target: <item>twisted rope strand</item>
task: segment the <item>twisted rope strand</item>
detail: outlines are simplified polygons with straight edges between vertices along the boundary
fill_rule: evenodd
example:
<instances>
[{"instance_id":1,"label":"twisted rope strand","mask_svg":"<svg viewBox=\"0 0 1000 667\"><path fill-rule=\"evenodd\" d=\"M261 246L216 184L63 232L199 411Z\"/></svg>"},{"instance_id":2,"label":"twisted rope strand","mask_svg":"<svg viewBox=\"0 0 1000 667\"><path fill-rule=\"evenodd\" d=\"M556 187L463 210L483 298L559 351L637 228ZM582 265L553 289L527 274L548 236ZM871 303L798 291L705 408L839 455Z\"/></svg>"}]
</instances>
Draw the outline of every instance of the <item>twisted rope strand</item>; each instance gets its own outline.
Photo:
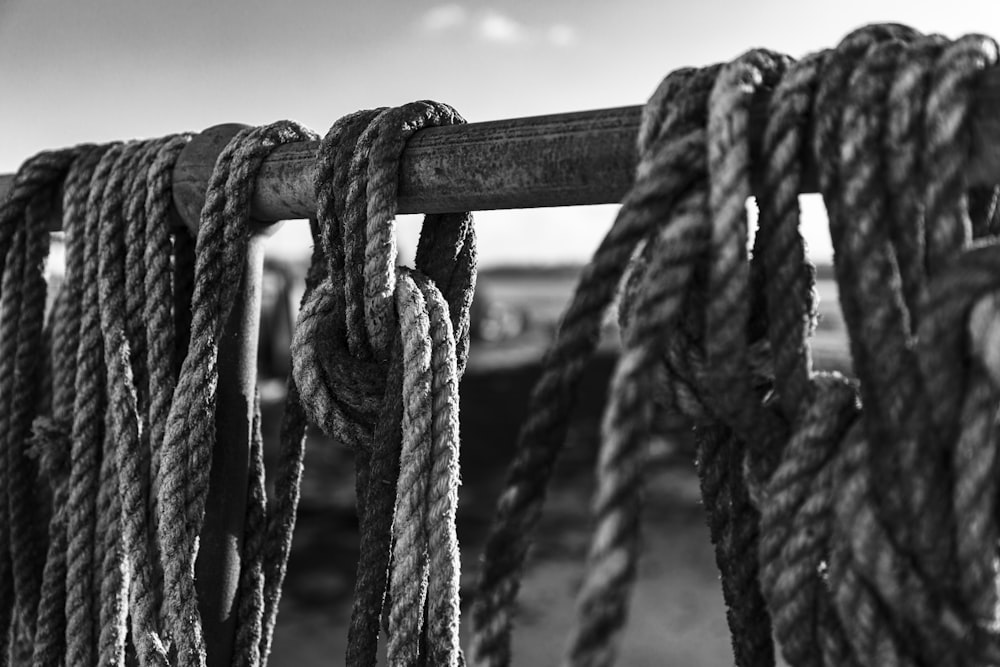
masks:
<instances>
[{"instance_id":1,"label":"twisted rope strand","mask_svg":"<svg viewBox=\"0 0 1000 667\"><path fill-rule=\"evenodd\" d=\"M396 289L396 300L403 346L403 392L402 443L396 505L393 524L393 556L389 594L391 605L389 618L388 659L390 664L417 664L428 575L427 532L427 509L429 454L432 449L432 420L430 324L423 295L412 278L401 271Z\"/></svg>"},{"instance_id":2,"label":"twisted rope strand","mask_svg":"<svg viewBox=\"0 0 1000 667\"><path fill-rule=\"evenodd\" d=\"M254 414L251 429L250 476L244 526L244 543L240 561L241 567L237 593L236 612L237 620L232 661L233 667L262 665L261 652L264 647L263 638L265 574L264 564L267 533L267 497L266 493L259 392L254 396Z\"/></svg>"},{"instance_id":3,"label":"twisted rope strand","mask_svg":"<svg viewBox=\"0 0 1000 667\"><path fill-rule=\"evenodd\" d=\"M158 535L163 553L168 554L163 567L168 622L182 662L204 665L204 645L192 574L196 553L196 541L203 518L214 437L218 340L227 319L239 281L247 245L250 191L261 162L279 144L310 139L311 133L288 121L240 131L221 153L209 183L199 228L194 293L192 300L191 346L183 363L168 418L162 450Z\"/></svg>"},{"instance_id":4,"label":"twisted rope strand","mask_svg":"<svg viewBox=\"0 0 1000 667\"><path fill-rule=\"evenodd\" d=\"M145 450L147 438L139 392L142 381L133 374L137 357L146 355L145 345L132 346L136 315L129 313L130 307L137 310L144 304L133 302L128 296L142 278L143 269L135 254L145 255L144 248L134 249L127 245L138 241L126 230L145 226L145 197L137 194L127 202L131 220L111 210L112 205L122 206L122 199L112 200L111 193L123 191L123 173L109 183L104 203L105 215L100 233L99 252L99 301L104 341L112 435L115 445L112 455L116 463L117 492L121 506L121 546L131 580L128 605L131 612L131 631L140 665L167 665L167 654L158 634L158 603L154 594L153 552L150 546L149 506L151 501L150 476ZM134 181L145 186L149 162L169 139L136 147L129 164L125 165ZM141 296L145 302L144 284Z\"/></svg>"},{"instance_id":5,"label":"twisted rope strand","mask_svg":"<svg viewBox=\"0 0 1000 667\"><path fill-rule=\"evenodd\" d=\"M651 419L647 397L650 389L649 369L661 351L662 334L679 314L695 262L707 249L707 231L704 217L707 195L704 188L694 188L676 207L654 240L651 255L655 264L646 269L646 279L636 293L635 311L646 315L635 318L624 331L623 351L612 380L609 405L602 422L602 442L597 474L598 488L593 502L597 523L588 558L587 572L578 599L578 625L574 628L567 660L568 664L611 665L614 660L627 612L627 604L635 574L638 551L641 478Z\"/></svg>"},{"instance_id":6,"label":"twisted rope strand","mask_svg":"<svg viewBox=\"0 0 1000 667\"><path fill-rule=\"evenodd\" d=\"M32 662L38 665L55 664L65 653L67 564L69 483L70 427L74 402L76 371L76 355L81 316L82 243L77 240L82 236L88 183L104 148L80 147L80 155L67 170L63 186L63 228L66 240L66 266L63 281L52 318L53 340L53 399L51 420L40 417L35 420L35 446L42 469L53 488L53 505L55 509L49 523L49 545L45 560Z\"/></svg>"},{"instance_id":7,"label":"twisted rope strand","mask_svg":"<svg viewBox=\"0 0 1000 667\"><path fill-rule=\"evenodd\" d=\"M547 485L564 440L568 417L574 402L575 387L597 343L601 320L637 243L647 237L689 185L699 178L698 160L703 160L704 130L704 97L715 75L711 68L693 75L689 95L678 99L676 113L666 114L671 132L663 131L660 143L669 143L669 147L651 147L641 154L636 183L626 196L615 223L584 270L572 300L561 321L557 335L543 362L543 373L532 391L527 417L518 436L517 453L509 467L484 552L477 593L472 610L473 633L469 651L472 664L500 666L510 664L511 613L526 558L530 534L540 515ZM670 76L660 86L673 86L685 73ZM661 132L649 132L645 136L658 136Z\"/></svg>"},{"instance_id":8,"label":"twisted rope strand","mask_svg":"<svg viewBox=\"0 0 1000 667\"><path fill-rule=\"evenodd\" d=\"M123 665L127 630L126 621L130 589L135 581L137 600L149 604L148 577L138 576L128 558L129 550L140 549L146 536L138 523L147 508L141 493L140 426L135 382L133 382L130 343L127 336L126 257L126 238L128 223L125 218L125 198L146 147L141 142L131 142L123 147L109 174L101 202L98 248L98 306L102 337L108 402L98 501L98 533L103 536L104 554L102 566L99 653L99 665ZM145 637L139 637L140 651L146 657Z\"/></svg>"},{"instance_id":9,"label":"twisted rope strand","mask_svg":"<svg viewBox=\"0 0 1000 667\"><path fill-rule=\"evenodd\" d=\"M429 558L427 636L429 664L456 667L464 663L459 640L460 600L460 557L456 527L459 479L459 404L458 391L459 379L457 346L446 299L431 280L420 280L420 274L414 273L427 307L430 331L432 388L432 446L428 449L429 481L426 505Z\"/></svg>"},{"instance_id":10,"label":"twisted rope strand","mask_svg":"<svg viewBox=\"0 0 1000 667\"><path fill-rule=\"evenodd\" d=\"M67 661L73 664L95 664L98 633L96 625L98 617L94 604L98 596L91 573L96 571L97 522L96 517L104 424L103 417L105 400L102 344L98 306L98 256L100 204L111 168L122 150L121 145L113 145L102 155L90 181L83 235L83 254L81 282L83 286L80 333L78 340L76 386L73 414L69 504L72 509L68 523L69 544L67 554L67 624L66 629Z\"/></svg>"}]
</instances>

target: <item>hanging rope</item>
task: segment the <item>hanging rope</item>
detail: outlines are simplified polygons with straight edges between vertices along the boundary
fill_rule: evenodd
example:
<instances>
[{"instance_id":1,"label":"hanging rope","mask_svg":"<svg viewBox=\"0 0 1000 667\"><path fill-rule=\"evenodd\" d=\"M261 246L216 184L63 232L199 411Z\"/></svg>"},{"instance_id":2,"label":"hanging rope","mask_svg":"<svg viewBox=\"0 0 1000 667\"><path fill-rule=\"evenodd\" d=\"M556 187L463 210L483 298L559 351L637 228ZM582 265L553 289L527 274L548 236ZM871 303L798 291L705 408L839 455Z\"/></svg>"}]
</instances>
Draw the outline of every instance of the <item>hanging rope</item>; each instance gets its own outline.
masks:
<instances>
[{"instance_id":1,"label":"hanging rope","mask_svg":"<svg viewBox=\"0 0 1000 667\"><path fill-rule=\"evenodd\" d=\"M619 652L638 563L643 473L656 409L695 432L699 475L737 666L774 664L774 640L791 665L968 665L999 663L996 413L1000 392L998 189L969 189L964 172L973 143L970 123L981 73L998 62L997 44L976 34L953 41L891 24L866 27L802 61L757 49L723 65L679 70L665 78L643 111L636 182L581 280L545 361L486 546L468 655L472 664L509 665L512 614L529 544L566 432L581 374L595 351L603 318L619 289L622 345L602 426L593 538L565 663L609 666ZM288 121L241 131L218 156L195 240L171 224L171 173L188 135L42 153L20 168L0 218L0 663L124 665L131 648L139 666L204 665L207 657L193 577L215 443L218 347L246 260L251 192L262 162L277 145L314 139L313 133ZM464 122L451 107L428 101L401 107L362 111L337 121L320 144L316 182L315 246L295 335L274 497L267 496L258 403L251 428L250 471L236 606L235 666L266 663L291 544L308 421L355 453L361 545L346 658L349 665L376 665L383 616L390 664L464 665L459 643L459 556L455 522L458 486L458 383L466 364L477 249L469 214L427 216L413 268L396 267L395 220L400 155L414 131ZM815 278L798 228L805 156L814 165L830 219L836 274L856 379L813 371L808 341L816 322ZM45 321L47 230L61 191L66 248L66 278ZM750 146L750 108L761 91L771 93L762 145ZM760 213L751 253L745 204L754 191ZM752 189L752 153L762 178Z\"/></svg>"},{"instance_id":2,"label":"hanging rope","mask_svg":"<svg viewBox=\"0 0 1000 667\"><path fill-rule=\"evenodd\" d=\"M5 500L0 505L0 620L15 631L0 633L0 653L14 664L83 664L124 665L127 647L132 645L138 665L204 664L196 596L179 591L193 584L194 540L200 532L199 502L204 503L212 443L182 435L178 422L214 439L214 363L207 362L216 337L240 269L255 170L276 143L309 139L313 136L288 122L242 133L224 155L210 185L198 249L173 220L171 174L187 136L44 153L26 162L17 175L12 193L0 209L0 255L3 271L0 344L8 371L1 382ZM285 443L272 509L267 507L258 417L254 424L244 546L238 594L234 665L258 665L269 650L281 580L287 558L301 466L301 442ZM61 187L66 251L65 277L43 333L45 284L42 269L48 249L47 228ZM49 494L39 493L33 481L39 475L48 481ZM204 401L196 412L190 402Z\"/></svg>"},{"instance_id":3,"label":"hanging rope","mask_svg":"<svg viewBox=\"0 0 1000 667\"><path fill-rule=\"evenodd\" d=\"M47 400L36 383L42 369L42 325L45 301L45 286L42 266L48 251L48 240L44 230L61 183L76 158L88 148L42 153L25 163L15 179L12 190L0 214L0 264L3 282L0 309L0 425L3 464L0 468L0 487L6 491L0 506L0 620L0 655L24 661L30 659L39 600L39 588L44 572L45 553L40 528L34 476L34 463L28 455L27 446L35 410ZM60 467L57 456L52 462L54 468Z\"/></svg>"},{"instance_id":4,"label":"hanging rope","mask_svg":"<svg viewBox=\"0 0 1000 667\"><path fill-rule=\"evenodd\" d=\"M407 138L423 127L465 122L449 106L431 102L416 102L402 107L358 112L336 122L322 142L316 182L318 239L292 346L294 380L310 416L330 437L355 452L361 545L348 645L347 665L375 665L380 621L388 594L388 656L390 664L458 665L462 660L458 639L459 556L455 525L458 484L458 381L467 359L470 306L475 282L475 238L469 214L431 215L425 219L413 269L397 267L394 229L399 162Z\"/></svg>"},{"instance_id":5,"label":"hanging rope","mask_svg":"<svg viewBox=\"0 0 1000 667\"><path fill-rule=\"evenodd\" d=\"M607 665L615 661L636 567L640 488L654 404L665 405L696 429L699 473L738 665L774 664L771 628L791 665L991 664L997 660L996 559L995 353L985 351L996 339L996 250L992 238L971 246L972 230L983 236L995 228L994 191L967 193L964 170L972 146L969 121L979 74L997 61L996 43L975 34L953 42L896 24L856 30L837 47L796 62L766 51L752 51L725 66L674 72L655 92L642 115L637 176L614 225L584 273L535 389L487 545L476 604L470 658L474 664L509 665L511 614L532 529L563 440L581 370L593 352L602 317L623 274L622 346L604 419L595 503L596 525L567 664ZM812 371L808 342L815 320L814 277L800 233L798 203L805 151L811 151L830 218L838 282L858 381ZM760 157L759 228L748 257L745 201L751 193L748 121L754 93L764 88L772 94Z\"/></svg>"}]
</instances>

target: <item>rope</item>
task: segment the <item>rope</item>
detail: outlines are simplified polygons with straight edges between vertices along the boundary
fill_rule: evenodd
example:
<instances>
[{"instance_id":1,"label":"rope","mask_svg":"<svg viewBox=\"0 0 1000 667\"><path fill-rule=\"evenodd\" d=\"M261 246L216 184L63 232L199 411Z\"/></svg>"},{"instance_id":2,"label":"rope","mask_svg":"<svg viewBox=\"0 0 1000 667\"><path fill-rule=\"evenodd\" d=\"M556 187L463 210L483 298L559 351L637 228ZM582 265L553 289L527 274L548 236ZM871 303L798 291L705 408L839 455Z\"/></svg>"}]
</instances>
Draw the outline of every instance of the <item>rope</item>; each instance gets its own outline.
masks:
<instances>
[{"instance_id":1,"label":"rope","mask_svg":"<svg viewBox=\"0 0 1000 667\"><path fill-rule=\"evenodd\" d=\"M347 664L372 666L377 660L379 626L388 593L388 656L390 664L461 664L458 639L459 556L454 522L458 484L458 382L468 351L469 309L474 288L475 246L471 217L465 213L426 217L413 269L397 267L394 228L399 160L408 137L423 127L464 122L450 106L420 101L402 107L358 112L336 122L322 141L316 182L318 239L292 347L294 383L311 418L327 435L352 449L356 457L361 549L348 642Z\"/></svg>"},{"instance_id":2,"label":"rope","mask_svg":"<svg viewBox=\"0 0 1000 667\"><path fill-rule=\"evenodd\" d=\"M0 262L3 290L0 299L0 431L3 463L0 467L0 485L5 491L0 507L0 625L0 656L29 659L40 600L39 589L44 576L45 548L34 484L35 464L28 454L33 412L44 400L36 383L42 366L41 334L45 300L45 285L42 269L48 246L45 226L52 211L51 204L58 195L58 187L77 155L74 150L41 153L24 164L15 179L12 191L0 214Z\"/></svg>"},{"instance_id":3,"label":"rope","mask_svg":"<svg viewBox=\"0 0 1000 667\"><path fill-rule=\"evenodd\" d=\"M189 350L182 365L166 425L160 465L162 477L158 493L158 535L163 559L166 622L183 664L205 664L204 648L193 575L197 539L204 515L215 429L218 342L240 280L247 245L250 195L255 175L265 157L279 144L310 139L311 133L287 121L241 131L220 154L208 186L198 234Z\"/></svg>"},{"instance_id":4,"label":"rope","mask_svg":"<svg viewBox=\"0 0 1000 667\"><path fill-rule=\"evenodd\" d=\"M468 651L473 665L509 665L512 613L529 545L566 432L581 374L596 348L603 319L619 289L622 345L602 426L593 535L565 663L610 666L620 651L638 564L647 440L660 423L679 424L695 434L699 477L738 666L775 664L775 641L790 665L974 665L999 663L996 411L1000 395L1000 301L997 188L969 188L964 171L973 145L971 122L981 74L1000 60L996 42L974 34L954 41L890 24L865 27L799 62L766 50L752 50L729 63L676 71L664 79L642 111L635 184L581 279L534 391L485 550ZM313 139L312 132L286 121L241 131L222 151L209 182L196 241L173 225L171 174L188 135L42 153L22 165L0 216L0 664L97 664L152 666L206 664L194 574L214 449L218 346L246 261L251 190L263 160L279 144ZM465 122L446 104L419 102L359 112L338 120L320 143L313 256L295 334L274 496L266 494L259 403L255 400L232 664L254 666L267 662L295 523L308 422L354 452L361 542L346 660L350 665L376 665L383 616L389 664L464 665L459 643L458 384L466 364L477 249L469 214L427 216L413 268L396 267L395 223L399 161L409 136L425 127ZM815 276L798 228L805 155L815 166L830 220L836 274L856 379L813 371L808 340L816 324ZM67 277L45 322L47 229L61 190ZM760 153L750 143L750 110L761 91L771 92ZM759 226L750 252L746 199L758 194ZM752 156L763 177L752 189Z\"/></svg>"},{"instance_id":5,"label":"rope","mask_svg":"<svg viewBox=\"0 0 1000 667\"><path fill-rule=\"evenodd\" d=\"M564 439L575 397L573 390L595 349L603 317L637 244L648 237L662 218L699 179L699 160L703 160L704 127L698 120L705 113L697 98L699 88L703 91L707 76L697 76L687 69L672 74L661 84L659 98L674 100L669 112L653 111L645 115L664 119L662 129L645 131L639 135L662 147L659 151L641 151L636 183L623 200L622 208L615 223L584 270L572 300L561 320L555 339L543 363L543 371L531 395L527 417L518 437L517 453L508 470L505 485L485 547L477 595L472 606L473 636L469 647L472 664L505 665L510 663L511 614L527 552L529 537L540 516L546 488ZM697 77L688 88L683 85L690 76Z\"/></svg>"},{"instance_id":6,"label":"rope","mask_svg":"<svg viewBox=\"0 0 1000 667\"><path fill-rule=\"evenodd\" d=\"M473 616L470 658L475 665L509 665L511 616L528 546L563 439L581 371L593 352L604 312L621 284L622 351L613 376L602 432L594 508L596 524L566 663L609 666L618 653L637 562L645 445L653 426L653 410L665 408L695 430L701 483L738 665L774 664L772 633L791 665L991 664L997 660L996 461L997 354L989 349L1000 334L996 304L995 190L968 190L963 172L972 146L970 122L979 75L998 60L994 42L977 34L951 41L893 24L863 27L833 48L796 62L768 51L752 51L724 66L679 70L666 78L643 110L636 181L608 235L584 272L536 385L489 536ZM836 272L857 380L813 371L808 340L816 323L814 276L798 226L804 155L808 150L817 169L834 239ZM768 119L760 149L759 228L748 256L745 201L751 193L748 121L755 92L771 91Z\"/></svg>"},{"instance_id":7,"label":"rope","mask_svg":"<svg viewBox=\"0 0 1000 667\"><path fill-rule=\"evenodd\" d=\"M309 139L310 133L286 122L243 133L227 150L211 185L198 247L175 223L171 174L189 135L44 153L24 163L0 212L0 254L3 264L0 327L0 366L8 370L0 381L4 499L0 506L0 607L2 663L124 665L130 652L138 665L191 665L203 660L196 596L177 592L186 585L193 586L192 565L210 462L211 442L179 436L179 414L210 421L184 424L214 439L214 405L198 415L190 403L214 398L214 363L200 363L211 351L240 269L255 169L276 143ZM298 480L278 479L278 524L269 528L258 416L254 423L243 562L238 591L234 665L259 665L268 651L277 598L265 601L265 593L281 586L271 580L274 571L284 572ZM50 216L61 187L66 248L66 275L44 331L45 284L42 272ZM36 492L32 479L46 478L49 494Z\"/></svg>"}]
</instances>

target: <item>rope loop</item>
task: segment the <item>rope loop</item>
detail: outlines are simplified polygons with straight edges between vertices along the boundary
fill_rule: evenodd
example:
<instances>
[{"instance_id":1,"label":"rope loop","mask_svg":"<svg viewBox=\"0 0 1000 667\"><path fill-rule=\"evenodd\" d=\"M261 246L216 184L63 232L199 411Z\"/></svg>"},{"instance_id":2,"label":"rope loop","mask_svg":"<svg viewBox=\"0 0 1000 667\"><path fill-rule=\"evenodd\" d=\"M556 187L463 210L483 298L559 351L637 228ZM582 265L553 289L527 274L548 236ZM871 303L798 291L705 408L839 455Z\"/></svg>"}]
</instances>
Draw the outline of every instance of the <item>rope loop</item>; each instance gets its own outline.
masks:
<instances>
[{"instance_id":1,"label":"rope loop","mask_svg":"<svg viewBox=\"0 0 1000 667\"><path fill-rule=\"evenodd\" d=\"M434 102L415 102L401 107L363 111L339 119L321 142L317 174L317 247L292 345L294 381L308 415L328 436L355 451L361 546L347 656L348 664L375 664L382 607L389 605L388 650L391 664L414 664L425 651L433 664L456 665L462 660L458 645L458 549L454 526L458 481L457 383L467 359L470 306L475 284L475 237L469 214L428 215L424 220L414 268L396 267L395 222L399 161L408 138L421 128L464 122L450 106Z\"/></svg>"}]
</instances>

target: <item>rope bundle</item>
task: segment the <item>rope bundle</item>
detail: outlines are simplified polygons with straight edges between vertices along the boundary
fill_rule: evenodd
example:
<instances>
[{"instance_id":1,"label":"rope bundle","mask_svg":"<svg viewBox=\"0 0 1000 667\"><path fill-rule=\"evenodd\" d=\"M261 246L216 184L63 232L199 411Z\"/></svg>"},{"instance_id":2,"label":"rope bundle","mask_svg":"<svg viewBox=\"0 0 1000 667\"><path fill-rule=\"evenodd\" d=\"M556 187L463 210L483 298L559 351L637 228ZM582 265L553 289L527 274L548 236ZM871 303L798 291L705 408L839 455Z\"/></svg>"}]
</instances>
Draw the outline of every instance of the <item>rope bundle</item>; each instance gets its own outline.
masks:
<instances>
[{"instance_id":1,"label":"rope bundle","mask_svg":"<svg viewBox=\"0 0 1000 667\"><path fill-rule=\"evenodd\" d=\"M292 346L294 382L312 419L332 438L355 451L361 547L348 644L347 664L372 666L377 660L379 625L388 591L388 663L456 665L463 661L458 642L459 553L455 528L458 482L458 379L464 369L468 350L469 310L474 289L476 252L471 216L464 214L435 215L426 217L413 268L396 267L394 224L399 161L407 137L423 127L464 122L450 106L420 101L402 107L359 112L337 121L322 142L316 183L318 214L313 234L319 237Z\"/></svg>"},{"instance_id":2,"label":"rope bundle","mask_svg":"<svg viewBox=\"0 0 1000 667\"><path fill-rule=\"evenodd\" d=\"M6 614L13 607L17 619L10 646L0 652L15 663L120 664L124 658L126 607L131 594L131 627L137 648L144 657L165 649L154 638L159 603L151 590L156 550L150 543L151 467L157 466L160 444L154 433L163 415L156 407L165 387L163 373L149 371L165 361L171 369L173 339L168 331L144 319L143 306L167 311L184 309L183 292L171 290L167 210L172 196L169 174L186 137L169 137L162 140L77 148L36 156L20 169L11 195L2 208L4 243L0 251L8 268L3 281L4 319L18 328L5 341L4 361L21 365L3 379L4 418L15 421L5 442L8 498L2 522L11 538L3 541L3 558L11 557L15 571L0 572L4 586L12 575L16 594L0 596ZM42 329L46 298L43 265L48 252L48 222L63 186L63 226L66 236L66 274L47 328ZM40 473L51 486L51 502L35 491L34 479ZM168 254L157 264L154 257L165 248Z\"/></svg>"},{"instance_id":3,"label":"rope bundle","mask_svg":"<svg viewBox=\"0 0 1000 667\"><path fill-rule=\"evenodd\" d=\"M139 665L204 665L207 657L193 577L214 449L219 341L243 273L249 230L249 203L258 168L277 144L314 139L312 133L288 121L240 131L221 152L209 182L195 245L182 229L171 234L172 169L188 136L43 153L24 164L0 213L0 270L3 274L0 337L4 434L0 526L0 620L2 664L121 664L132 647ZM455 522L458 482L458 381L465 367L476 258L474 231L469 214L429 216L413 269L395 266L394 220L398 163L407 137L422 127L464 122L450 106L420 102L348 116L333 127L324 141L317 189L320 206L314 230L318 239L293 351L296 362L280 433L281 455L273 500L266 497L258 410L252 429L251 464L237 600L233 665L266 663L294 525L308 416L356 451L363 541L348 660L352 664L374 664L383 602L388 586L391 663L458 664L459 564ZM61 187L66 245L66 279L44 330L46 231ZM40 475L49 482L49 493L38 493L32 480Z\"/></svg>"},{"instance_id":4,"label":"rope bundle","mask_svg":"<svg viewBox=\"0 0 1000 667\"><path fill-rule=\"evenodd\" d=\"M791 665L990 664L998 662L996 411L1000 394L997 192L969 189L963 170L972 146L970 124L979 74L998 60L996 43L978 35L951 41L893 24L856 30L834 49L794 60L759 49L726 64L674 72L657 89L643 113L636 180L612 229L585 270L535 391L486 549L469 653L473 664L508 665L512 612L529 544L566 431L580 375L595 349L603 316L620 288L622 348L602 429L593 539L566 663L606 666L618 652L637 565L645 446L660 408L681 419L696 434L698 470L738 666L774 664L773 635ZM219 341L244 267L252 186L263 159L279 144L314 138L294 122L242 130L221 154L209 184L196 242L170 227L170 175L187 136L42 153L24 164L0 213L0 657L2 663L124 665L130 646L139 665L204 665L206 654L193 578L214 446ZM233 663L266 663L295 520L306 427L310 420L355 453L362 542L349 635L348 665L375 665L382 615L387 608L390 664L463 665L458 639L458 382L465 367L476 258L474 230L468 213L427 216L413 269L396 266L394 231L399 160L408 137L423 127L465 122L446 104L420 103L355 113L338 121L321 142L313 255L295 338L275 496L266 497L259 415L254 422ZM800 233L798 202L808 154L829 212L838 282L857 380L812 370L808 340L816 321L814 277ZM66 280L45 323L47 227L61 188L67 251ZM750 109L757 91L772 91L756 189L751 189ZM759 227L750 253L745 200L758 193Z\"/></svg>"},{"instance_id":5,"label":"rope bundle","mask_svg":"<svg viewBox=\"0 0 1000 667\"><path fill-rule=\"evenodd\" d=\"M664 406L694 428L702 491L719 566L737 665L774 664L772 631L791 665L994 664L1000 658L997 632L997 476L995 419L997 406L997 265L995 192L968 191L964 171L971 148L970 120L978 76L997 61L996 43L976 34L953 42L896 25L879 25L853 32L837 48L794 61L768 51L752 51L728 64L671 73L653 95L643 115L636 180L611 230L586 268L536 387L487 546L473 617L472 664L509 665L511 616L528 545L566 429L580 375L596 344L602 316L620 282L624 290L620 313L623 344L605 414L595 502L596 526L566 664L608 665L617 653L636 567L642 471L655 407ZM799 202L806 154L818 168L834 241L836 272L857 380L812 371L808 341L815 323L814 277L799 230ZM772 90L759 162L759 227L749 256L745 201L751 195L749 117L754 92Z\"/></svg>"},{"instance_id":6,"label":"rope bundle","mask_svg":"<svg viewBox=\"0 0 1000 667\"><path fill-rule=\"evenodd\" d=\"M223 153L210 181L197 243L172 222L172 170L189 136L102 146L82 146L37 156L24 164L0 213L0 257L4 258L2 359L8 370L0 384L5 430L2 471L5 500L0 506L0 622L14 631L0 633L2 664L123 664L131 649L139 665L204 664L205 656L193 576L214 438L217 341L240 279L248 226L249 198L256 170L274 145L313 137L294 124L280 123L240 133ZM270 508L264 489L259 420L254 423L246 527L237 597L234 665L257 665L266 660L294 521L304 429L285 428L282 463ZM66 248L65 277L44 330L46 291L43 270L48 248L47 230L61 187ZM48 481L48 493L39 493L33 480L39 476Z\"/></svg>"}]
</instances>

